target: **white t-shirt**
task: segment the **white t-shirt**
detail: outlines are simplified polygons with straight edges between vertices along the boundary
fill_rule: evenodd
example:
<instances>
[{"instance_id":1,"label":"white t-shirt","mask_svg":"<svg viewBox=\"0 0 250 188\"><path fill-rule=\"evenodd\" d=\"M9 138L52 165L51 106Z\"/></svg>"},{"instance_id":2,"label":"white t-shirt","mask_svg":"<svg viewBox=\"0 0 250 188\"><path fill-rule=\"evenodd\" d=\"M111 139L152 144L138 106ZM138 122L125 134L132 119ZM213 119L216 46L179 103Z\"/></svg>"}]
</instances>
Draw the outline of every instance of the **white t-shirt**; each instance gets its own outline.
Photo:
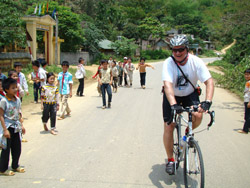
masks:
<instances>
[{"instance_id":1,"label":"white t-shirt","mask_svg":"<svg viewBox=\"0 0 250 188\"><path fill-rule=\"evenodd\" d=\"M47 81L47 76L46 72L47 74L46 70L41 67L39 69L40 79L44 79L43 83L41 80L41 86L42 86L46 85Z\"/></svg>"},{"instance_id":2,"label":"white t-shirt","mask_svg":"<svg viewBox=\"0 0 250 188\"><path fill-rule=\"evenodd\" d=\"M163 65L162 78L163 81L167 81L173 83L173 85L175 96L185 96L190 95L193 91L194 93L194 89L191 84L187 81L185 79L175 63L171 57L170 57L165 60L165 61ZM197 81L200 80L202 83L206 81L210 78L211 78L211 74L202 60L196 56L189 54L188 60L186 64L184 66L180 66L180 67L186 76L192 83L195 87L197 85Z\"/></svg>"}]
</instances>

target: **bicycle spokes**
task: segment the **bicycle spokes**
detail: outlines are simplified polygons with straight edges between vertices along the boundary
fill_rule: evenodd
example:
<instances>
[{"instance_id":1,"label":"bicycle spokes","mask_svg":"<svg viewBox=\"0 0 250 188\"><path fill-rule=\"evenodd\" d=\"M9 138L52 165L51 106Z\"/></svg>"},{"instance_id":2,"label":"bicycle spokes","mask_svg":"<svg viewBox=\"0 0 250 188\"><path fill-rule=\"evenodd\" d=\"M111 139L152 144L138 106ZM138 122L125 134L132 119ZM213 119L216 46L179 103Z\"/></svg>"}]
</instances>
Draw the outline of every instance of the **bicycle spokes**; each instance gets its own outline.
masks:
<instances>
[{"instance_id":1,"label":"bicycle spokes","mask_svg":"<svg viewBox=\"0 0 250 188\"><path fill-rule=\"evenodd\" d=\"M203 188L204 186L204 166L202 157L201 152L199 146L196 141L193 140L192 147L187 147L185 155L184 164L184 178L185 186L186 188L191 187Z\"/></svg>"}]
</instances>

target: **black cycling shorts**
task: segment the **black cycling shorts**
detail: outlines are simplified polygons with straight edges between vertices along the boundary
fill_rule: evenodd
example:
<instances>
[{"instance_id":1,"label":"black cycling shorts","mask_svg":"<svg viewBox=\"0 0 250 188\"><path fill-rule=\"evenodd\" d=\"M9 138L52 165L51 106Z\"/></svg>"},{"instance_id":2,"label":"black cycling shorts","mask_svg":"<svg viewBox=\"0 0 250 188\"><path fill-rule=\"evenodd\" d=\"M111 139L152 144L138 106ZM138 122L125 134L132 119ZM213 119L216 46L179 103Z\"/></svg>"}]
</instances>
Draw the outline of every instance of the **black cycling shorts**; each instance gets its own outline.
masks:
<instances>
[{"instance_id":1,"label":"black cycling shorts","mask_svg":"<svg viewBox=\"0 0 250 188\"><path fill-rule=\"evenodd\" d=\"M189 106L201 104L200 103L199 97L197 92L196 91L191 94L187 96L181 97L175 96L175 97L177 104L183 106L184 108ZM171 115L171 108L164 91L163 98L163 102L162 106L163 112L163 116L164 122L166 122L170 121Z\"/></svg>"}]
</instances>

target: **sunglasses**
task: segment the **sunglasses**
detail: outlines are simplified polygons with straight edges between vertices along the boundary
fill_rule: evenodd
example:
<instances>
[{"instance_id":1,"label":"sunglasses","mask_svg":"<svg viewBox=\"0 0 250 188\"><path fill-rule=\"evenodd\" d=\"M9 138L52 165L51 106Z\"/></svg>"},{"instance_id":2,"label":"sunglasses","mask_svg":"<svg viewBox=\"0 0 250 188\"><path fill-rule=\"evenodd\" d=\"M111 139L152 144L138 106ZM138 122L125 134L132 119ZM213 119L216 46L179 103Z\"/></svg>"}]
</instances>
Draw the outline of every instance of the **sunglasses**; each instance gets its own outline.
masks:
<instances>
[{"instance_id":1,"label":"sunglasses","mask_svg":"<svg viewBox=\"0 0 250 188\"><path fill-rule=\"evenodd\" d=\"M187 48L180 48L178 49L172 49L172 51L176 53L179 52L181 53L182 52Z\"/></svg>"}]
</instances>

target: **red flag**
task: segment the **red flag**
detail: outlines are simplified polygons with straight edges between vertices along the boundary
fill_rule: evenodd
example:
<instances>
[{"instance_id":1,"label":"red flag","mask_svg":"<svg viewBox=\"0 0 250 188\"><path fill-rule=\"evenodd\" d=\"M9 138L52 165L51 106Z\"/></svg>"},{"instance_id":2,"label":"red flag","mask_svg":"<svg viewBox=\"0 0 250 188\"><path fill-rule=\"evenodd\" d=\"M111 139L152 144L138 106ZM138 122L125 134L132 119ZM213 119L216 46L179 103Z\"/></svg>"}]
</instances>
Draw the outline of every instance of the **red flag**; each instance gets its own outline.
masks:
<instances>
[{"instance_id":1,"label":"red flag","mask_svg":"<svg viewBox=\"0 0 250 188\"><path fill-rule=\"evenodd\" d=\"M49 3L47 0L47 7L46 11L48 14Z\"/></svg>"},{"instance_id":2,"label":"red flag","mask_svg":"<svg viewBox=\"0 0 250 188\"><path fill-rule=\"evenodd\" d=\"M32 39L28 31L27 30L26 28L26 40L28 41L32 41Z\"/></svg>"}]
</instances>

